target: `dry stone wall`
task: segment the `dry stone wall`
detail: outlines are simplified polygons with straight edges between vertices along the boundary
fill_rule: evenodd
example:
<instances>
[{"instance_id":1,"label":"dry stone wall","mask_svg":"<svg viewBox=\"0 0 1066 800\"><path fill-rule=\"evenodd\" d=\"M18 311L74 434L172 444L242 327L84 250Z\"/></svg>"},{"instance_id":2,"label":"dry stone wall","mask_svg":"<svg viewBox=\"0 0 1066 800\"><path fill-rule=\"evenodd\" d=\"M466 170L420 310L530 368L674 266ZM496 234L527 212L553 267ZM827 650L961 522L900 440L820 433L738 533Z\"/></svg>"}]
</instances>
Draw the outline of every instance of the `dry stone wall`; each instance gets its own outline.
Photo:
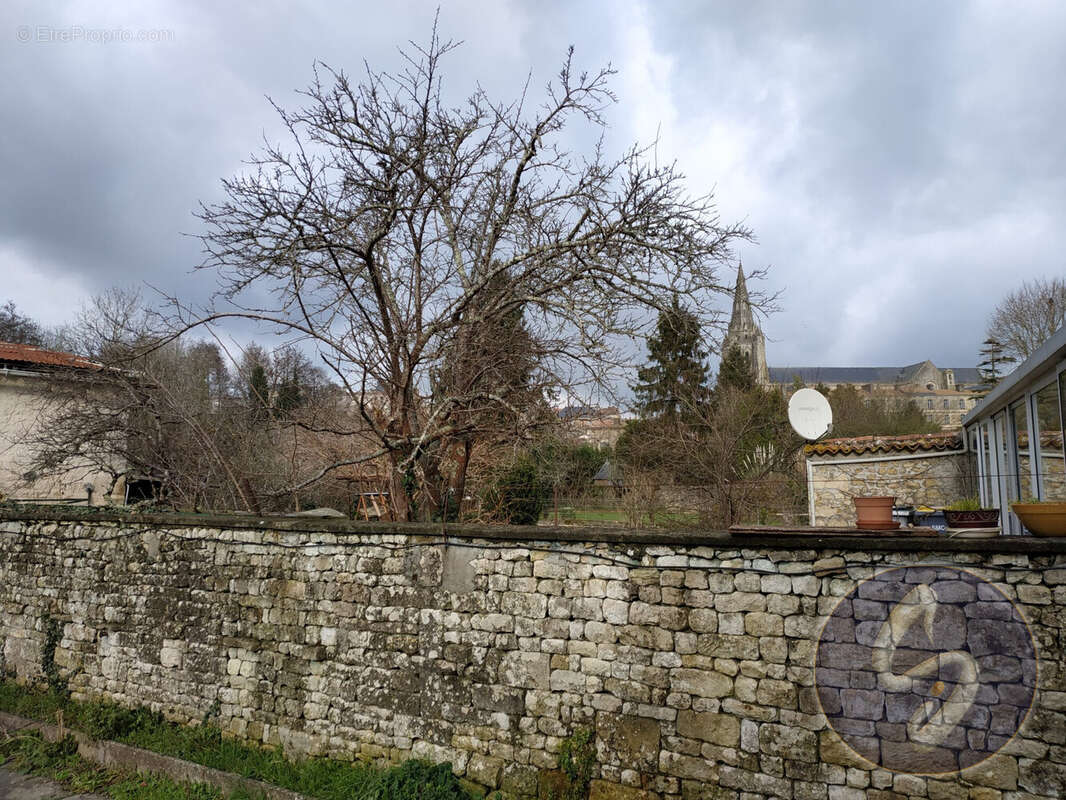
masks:
<instances>
[{"instance_id":1,"label":"dry stone wall","mask_svg":"<svg viewBox=\"0 0 1066 800\"><path fill-rule=\"evenodd\" d=\"M1066 599L1066 546L1041 541L947 543L900 539L838 540L783 537L757 542L719 534L660 536L645 533L577 535L534 529L498 534L476 529L443 538L431 528L352 528L329 523L215 522L31 519L10 514L0 525L0 632L6 669L26 680L39 680L47 626L58 622L63 635L53 656L76 698L104 697L131 705L147 705L185 723L211 719L235 736L302 754L396 760L413 756L452 763L457 774L515 797L547 796L563 740L581 728L595 731L596 772L591 797L630 800L709 798L901 799L1061 797L1066 791L1066 661L1062 652ZM892 585L859 592L867 579L900 565L923 565L900 573L903 589L924 586L964 566L985 589L950 579L961 614L1006 597L1026 620L1039 654L1039 688L1016 736L1002 717L1006 682L977 696L992 713L996 753L961 772L925 775L887 769L858 756L841 736L902 736L900 726L867 700L878 686L872 674L836 669L824 679L830 694L819 695L816 660L826 621L846 603L850 617L832 627L834 652L862 654L867 629L893 608ZM970 643L976 658L1022 687L1025 671ZM835 696L854 709L822 708Z\"/></svg>"}]
</instances>

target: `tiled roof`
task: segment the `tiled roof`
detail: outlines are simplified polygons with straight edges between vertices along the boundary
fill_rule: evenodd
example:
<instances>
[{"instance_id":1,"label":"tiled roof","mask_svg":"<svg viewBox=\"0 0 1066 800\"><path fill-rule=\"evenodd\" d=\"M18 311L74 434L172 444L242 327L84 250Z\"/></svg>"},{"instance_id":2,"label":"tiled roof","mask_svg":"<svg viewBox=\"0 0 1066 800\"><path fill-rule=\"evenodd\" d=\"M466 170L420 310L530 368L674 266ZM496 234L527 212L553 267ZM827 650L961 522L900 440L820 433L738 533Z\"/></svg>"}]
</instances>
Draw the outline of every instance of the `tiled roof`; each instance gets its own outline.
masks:
<instances>
[{"instance_id":1,"label":"tiled roof","mask_svg":"<svg viewBox=\"0 0 1066 800\"><path fill-rule=\"evenodd\" d=\"M975 394L971 391L965 391L945 389L934 389L932 390L920 387L908 386L899 386L889 390L904 394L927 396L960 397L970 397Z\"/></svg>"},{"instance_id":2,"label":"tiled roof","mask_svg":"<svg viewBox=\"0 0 1066 800\"><path fill-rule=\"evenodd\" d=\"M620 416L620 412L618 408L613 406L605 407L567 406L556 410L558 417L563 420L588 420L601 419L607 417L615 417Z\"/></svg>"},{"instance_id":3,"label":"tiled roof","mask_svg":"<svg viewBox=\"0 0 1066 800\"><path fill-rule=\"evenodd\" d=\"M771 381L775 383L788 384L796 377L812 386L820 382L829 384L846 383L855 383L859 384L874 383L888 384L906 382L921 364L898 367L773 367L769 367ZM971 367L954 367L953 370L957 384L977 383L980 379L979 370Z\"/></svg>"},{"instance_id":4,"label":"tiled roof","mask_svg":"<svg viewBox=\"0 0 1066 800\"><path fill-rule=\"evenodd\" d=\"M28 365L100 370L101 365L88 359L73 354L48 350L31 345L0 342L0 364L8 363L19 365Z\"/></svg>"},{"instance_id":5,"label":"tiled roof","mask_svg":"<svg viewBox=\"0 0 1066 800\"><path fill-rule=\"evenodd\" d=\"M870 436L822 440L805 446L806 455L855 455L877 453L913 453L925 451L949 451L963 448L961 436L956 431L943 433L917 434L895 436Z\"/></svg>"}]
</instances>

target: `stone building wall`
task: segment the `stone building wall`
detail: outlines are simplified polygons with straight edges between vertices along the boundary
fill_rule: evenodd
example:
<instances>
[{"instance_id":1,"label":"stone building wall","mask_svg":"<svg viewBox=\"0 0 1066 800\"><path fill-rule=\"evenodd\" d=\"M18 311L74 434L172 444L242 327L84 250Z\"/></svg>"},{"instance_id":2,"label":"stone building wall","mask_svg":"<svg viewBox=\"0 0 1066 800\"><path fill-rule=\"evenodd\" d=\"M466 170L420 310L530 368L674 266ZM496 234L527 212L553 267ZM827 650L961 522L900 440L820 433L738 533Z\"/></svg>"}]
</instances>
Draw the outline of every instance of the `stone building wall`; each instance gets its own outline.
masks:
<instances>
[{"instance_id":1,"label":"stone building wall","mask_svg":"<svg viewBox=\"0 0 1066 800\"><path fill-rule=\"evenodd\" d=\"M897 505L919 505L941 507L977 493L975 478L976 468L972 453L957 452L949 454L935 453L922 457L889 457L863 456L858 459L828 456L808 457L808 488L814 524L822 526L853 526L856 522L853 498L858 496L885 495L895 496Z\"/></svg>"},{"instance_id":2,"label":"stone building wall","mask_svg":"<svg viewBox=\"0 0 1066 800\"><path fill-rule=\"evenodd\" d=\"M593 533L527 529L452 529L443 541L439 527L351 526L328 522L143 518L45 519L7 511L0 527L0 631L6 668L24 679L39 678L45 626L59 622L63 635L54 656L76 697L106 697L129 705L148 705L179 721L198 722L215 711L219 725L235 736L297 752L353 758L450 760L459 775L519 797L545 796L563 739L583 727L596 732L594 799L817 798L821 800L1060 797L1066 790L1066 663L1061 648L1066 615L1066 545L1046 540L943 542L938 540L779 537L757 540L722 534ZM858 620L878 620L891 586L870 584L867 579L902 564L924 566L899 573L916 586L954 572L940 563L966 567L989 584L950 580L940 594L979 611L1002 593L1028 622L1040 654L1039 691L1018 734L989 758L965 770L930 776L894 771L865 761L840 738L865 726L892 740L902 727L871 704L869 674L828 670L824 654L835 647L847 658L872 623L843 621L827 639L827 620L844 609ZM1010 697L1034 686L1017 657L986 653L987 631L968 648L1004 682L981 687L992 710L991 736L1007 741L1002 710L1029 701ZM853 728L826 716L840 714L839 697Z\"/></svg>"}]
</instances>

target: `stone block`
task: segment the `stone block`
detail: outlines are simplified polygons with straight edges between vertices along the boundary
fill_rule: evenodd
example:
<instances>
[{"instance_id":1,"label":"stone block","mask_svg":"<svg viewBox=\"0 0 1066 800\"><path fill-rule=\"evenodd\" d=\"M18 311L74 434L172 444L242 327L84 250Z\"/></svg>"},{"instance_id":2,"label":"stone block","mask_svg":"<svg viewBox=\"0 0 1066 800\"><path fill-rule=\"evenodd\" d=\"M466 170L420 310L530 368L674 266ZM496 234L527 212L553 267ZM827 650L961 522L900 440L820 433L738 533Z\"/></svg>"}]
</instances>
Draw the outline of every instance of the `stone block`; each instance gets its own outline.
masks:
<instances>
[{"instance_id":1,"label":"stone block","mask_svg":"<svg viewBox=\"0 0 1066 800\"><path fill-rule=\"evenodd\" d=\"M757 636L782 636L784 632L783 618L777 615L763 612L753 612L745 615L745 631L748 635Z\"/></svg>"},{"instance_id":2,"label":"stone block","mask_svg":"<svg viewBox=\"0 0 1066 800\"><path fill-rule=\"evenodd\" d=\"M1019 787L1020 773L1017 759L1001 753L997 753L974 766L964 770L959 774L963 779L976 785L1003 790L1013 791ZM1032 762L1024 779L1027 784L1024 788L1030 791L1038 791L1038 789L1031 788L1043 782L1038 779L1033 780L1041 770L1038 766L1034 772L1034 765L1042 763L1051 766L1049 762ZM1063 787L1064 779L1061 764L1051 768L1058 777L1055 781L1059 787Z\"/></svg>"},{"instance_id":3,"label":"stone block","mask_svg":"<svg viewBox=\"0 0 1066 800\"><path fill-rule=\"evenodd\" d=\"M622 785L604 780L596 779L590 783L588 800L659 800L660 795L653 791Z\"/></svg>"},{"instance_id":4,"label":"stone block","mask_svg":"<svg viewBox=\"0 0 1066 800\"><path fill-rule=\"evenodd\" d=\"M710 783L718 781L719 775L719 769L713 761L699 757L695 757L664 750L660 754L658 766L660 771L667 775L676 776L680 778L701 781Z\"/></svg>"},{"instance_id":5,"label":"stone block","mask_svg":"<svg viewBox=\"0 0 1066 800\"><path fill-rule=\"evenodd\" d=\"M759 731L759 739L760 751L765 754L773 754L789 760L814 763L818 760L818 738L814 732L790 725L770 724L763 724Z\"/></svg>"},{"instance_id":6,"label":"stone block","mask_svg":"<svg viewBox=\"0 0 1066 800\"><path fill-rule=\"evenodd\" d=\"M532 689L546 690L550 689L550 655L546 653L535 653L523 651L512 651L503 656L499 669L499 680L505 686Z\"/></svg>"},{"instance_id":7,"label":"stone block","mask_svg":"<svg viewBox=\"0 0 1066 800\"><path fill-rule=\"evenodd\" d=\"M735 612L766 611L766 597L759 593L738 591L728 594L718 595L715 599L715 610L722 612Z\"/></svg>"},{"instance_id":8,"label":"stone block","mask_svg":"<svg viewBox=\"0 0 1066 800\"><path fill-rule=\"evenodd\" d=\"M740 719L731 715L712 712L699 712L688 710L680 710L677 716L677 730L679 735L704 741L724 747L737 747L740 742Z\"/></svg>"},{"instance_id":9,"label":"stone block","mask_svg":"<svg viewBox=\"0 0 1066 800\"><path fill-rule=\"evenodd\" d=\"M707 670L681 668L671 671L670 691L690 694L702 697L716 698L728 696L732 691L733 682L728 676Z\"/></svg>"},{"instance_id":10,"label":"stone block","mask_svg":"<svg viewBox=\"0 0 1066 800\"><path fill-rule=\"evenodd\" d=\"M470 757L466 771L466 777L480 785L494 789L499 786L504 763L502 759L492 757L479 754L475 754Z\"/></svg>"},{"instance_id":11,"label":"stone block","mask_svg":"<svg viewBox=\"0 0 1066 800\"><path fill-rule=\"evenodd\" d=\"M638 716L601 713L596 716L597 741L601 750L601 760L605 763L619 763L627 767L646 772L654 769L659 755L660 745L660 724L656 720Z\"/></svg>"},{"instance_id":12,"label":"stone block","mask_svg":"<svg viewBox=\"0 0 1066 800\"><path fill-rule=\"evenodd\" d=\"M543 595L520 592L504 592L501 599L501 611L505 614L539 619L546 616L548 598Z\"/></svg>"},{"instance_id":13,"label":"stone block","mask_svg":"<svg viewBox=\"0 0 1066 800\"><path fill-rule=\"evenodd\" d=\"M549 684L552 691L558 691L579 693L584 692L586 685L586 677L581 672L557 669L551 672Z\"/></svg>"}]
</instances>

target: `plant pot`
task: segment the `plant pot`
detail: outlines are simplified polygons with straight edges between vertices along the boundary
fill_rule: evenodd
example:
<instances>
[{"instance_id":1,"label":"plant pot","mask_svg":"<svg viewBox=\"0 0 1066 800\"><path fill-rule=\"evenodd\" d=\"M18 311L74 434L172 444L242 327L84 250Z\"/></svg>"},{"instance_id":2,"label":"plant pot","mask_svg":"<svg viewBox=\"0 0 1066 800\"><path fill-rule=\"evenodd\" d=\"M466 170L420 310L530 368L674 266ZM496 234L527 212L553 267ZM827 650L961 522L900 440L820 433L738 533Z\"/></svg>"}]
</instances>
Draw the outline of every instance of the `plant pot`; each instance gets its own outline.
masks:
<instances>
[{"instance_id":1,"label":"plant pot","mask_svg":"<svg viewBox=\"0 0 1066 800\"><path fill-rule=\"evenodd\" d=\"M998 509L984 509L958 510L945 509L944 513L948 527L953 529L964 528L990 528L999 526L1000 513Z\"/></svg>"},{"instance_id":2,"label":"plant pot","mask_svg":"<svg viewBox=\"0 0 1066 800\"><path fill-rule=\"evenodd\" d=\"M895 500L895 496L873 496L871 497L859 497L853 498L857 515L856 528L870 530L890 530L899 528L899 522L893 520L892 512Z\"/></svg>"},{"instance_id":3,"label":"plant pot","mask_svg":"<svg viewBox=\"0 0 1066 800\"><path fill-rule=\"evenodd\" d=\"M1011 508L1028 530L1035 535L1049 537L1066 536L1066 502L1046 502L1042 503L1012 503Z\"/></svg>"}]
</instances>

